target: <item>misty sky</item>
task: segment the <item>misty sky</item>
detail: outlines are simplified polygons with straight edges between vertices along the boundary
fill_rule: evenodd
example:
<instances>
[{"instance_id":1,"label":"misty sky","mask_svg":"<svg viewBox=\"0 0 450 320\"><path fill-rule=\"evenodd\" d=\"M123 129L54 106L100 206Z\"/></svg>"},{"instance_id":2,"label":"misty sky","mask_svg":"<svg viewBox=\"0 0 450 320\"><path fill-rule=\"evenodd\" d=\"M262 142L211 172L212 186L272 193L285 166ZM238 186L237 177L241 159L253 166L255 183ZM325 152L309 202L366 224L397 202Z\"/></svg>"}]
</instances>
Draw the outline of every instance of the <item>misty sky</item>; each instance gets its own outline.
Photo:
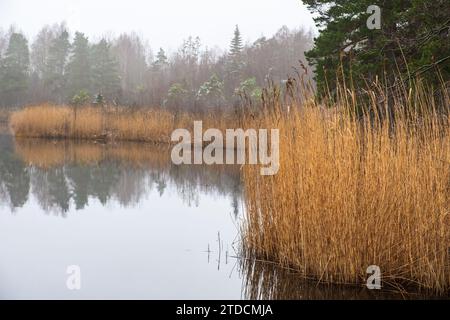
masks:
<instances>
[{"instance_id":1,"label":"misty sky","mask_svg":"<svg viewBox=\"0 0 450 320\"><path fill-rule=\"evenodd\" d=\"M233 31L234 25L239 24L244 40L255 40L262 35L271 36L283 25L293 28L302 26L309 30L315 28L310 14L300 0L139 0L38 0L0 0L0 28L7 29L12 23L29 37L33 38L43 25L65 21L72 33L76 30L86 33L93 41L104 35L117 35L123 32L135 31L147 39L153 50L162 47L169 50L175 50L188 35L200 37L203 44L212 47L217 45L223 48L228 47Z\"/></svg>"}]
</instances>

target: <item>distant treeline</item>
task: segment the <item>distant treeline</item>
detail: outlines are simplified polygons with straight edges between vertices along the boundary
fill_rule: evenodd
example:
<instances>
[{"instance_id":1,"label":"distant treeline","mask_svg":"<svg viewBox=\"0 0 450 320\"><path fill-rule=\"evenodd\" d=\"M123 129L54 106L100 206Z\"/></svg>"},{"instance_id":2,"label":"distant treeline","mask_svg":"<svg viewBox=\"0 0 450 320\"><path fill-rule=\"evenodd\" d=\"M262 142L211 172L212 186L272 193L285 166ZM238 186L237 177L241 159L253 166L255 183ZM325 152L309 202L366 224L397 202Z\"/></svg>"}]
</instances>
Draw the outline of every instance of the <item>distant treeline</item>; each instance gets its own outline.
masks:
<instances>
[{"instance_id":1,"label":"distant treeline","mask_svg":"<svg viewBox=\"0 0 450 320\"><path fill-rule=\"evenodd\" d=\"M267 79L278 82L295 73L294 67L301 68L301 63L305 63L304 52L312 48L313 34L300 30L293 30L283 27L271 38L261 37L253 43L244 44L238 26L230 36L231 42L228 50L206 48L199 38L189 37L184 41L176 52L169 53L160 48L155 54L145 40L135 33L123 34L115 38L106 38L93 42L81 32L70 33L64 23L56 25L43 27L31 43L20 31L13 27L7 32L0 31L0 107L11 107L47 102L81 105L95 103L104 103L127 106L163 106L193 111L198 111L207 108L221 108L233 106L239 99L239 93L245 92L250 98L259 99L262 86L266 84Z\"/></svg>"}]
</instances>

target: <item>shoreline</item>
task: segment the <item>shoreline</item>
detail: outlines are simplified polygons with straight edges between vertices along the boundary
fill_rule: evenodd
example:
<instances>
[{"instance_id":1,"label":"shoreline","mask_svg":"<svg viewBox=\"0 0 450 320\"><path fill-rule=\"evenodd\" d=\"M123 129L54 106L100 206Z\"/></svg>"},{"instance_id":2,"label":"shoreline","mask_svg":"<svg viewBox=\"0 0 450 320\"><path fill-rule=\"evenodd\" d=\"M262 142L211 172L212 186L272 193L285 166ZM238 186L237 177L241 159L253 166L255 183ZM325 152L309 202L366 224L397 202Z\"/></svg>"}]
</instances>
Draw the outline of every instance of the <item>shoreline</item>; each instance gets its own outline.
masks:
<instances>
[{"instance_id":1,"label":"shoreline","mask_svg":"<svg viewBox=\"0 0 450 320\"><path fill-rule=\"evenodd\" d=\"M404 284L416 283L420 289L433 291L442 295L450 286L450 277L448 266L450 235L448 228L448 182L450 167L444 165L450 161L450 117L426 111L426 106L422 106L423 114L411 113L400 104L395 114L396 123L386 123L390 119L364 117L360 119L347 112L358 107L345 105L345 98L331 114L323 112L319 104L311 100L307 106L294 106L287 112L277 105L256 119L245 118L240 122L228 115L203 115L204 128L231 128L235 126L277 128L283 133L280 137L280 170L275 176L261 177L259 164L242 166L246 214L243 230L243 249L249 257L267 259L280 266L293 268L321 282L363 284L368 278L367 269L371 266L379 267L383 277L394 287L403 288ZM185 114L173 114L165 110L126 110L112 107L106 111L90 107L75 110L69 107L40 106L22 109L11 116L11 128L16 139L31 138L66 141L92 141L96 143L125 142L157 144L169 146L173 130L177 128L190 128L199 115ZM376 111L376 104L367 108Z\"/></svg>"}]
</instances>

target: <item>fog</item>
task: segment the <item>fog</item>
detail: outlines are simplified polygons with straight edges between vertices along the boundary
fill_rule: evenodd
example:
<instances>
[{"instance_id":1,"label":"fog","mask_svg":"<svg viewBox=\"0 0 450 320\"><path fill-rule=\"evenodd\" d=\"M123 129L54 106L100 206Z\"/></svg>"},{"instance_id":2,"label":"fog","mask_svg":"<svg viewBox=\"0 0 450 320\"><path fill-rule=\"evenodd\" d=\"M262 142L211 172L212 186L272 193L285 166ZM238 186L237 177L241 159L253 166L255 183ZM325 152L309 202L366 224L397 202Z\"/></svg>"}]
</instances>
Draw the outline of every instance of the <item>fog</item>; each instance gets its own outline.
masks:
<instances>
[{"instance_id":1,"label":"fog","mask_svg":"<svg viewBox=\"0 0 450 320\"><path fill-rule=\"evenodd\" d=\"M91 1L85 0L43 0L39 1L23 0L0 0L0 28L7 29L12 24L21 30L28 38L32 39L43 25L58 23L65 21L71 31L81 31L94 40L106 35L117 35L121 33L134 31L149 41L150 46L156 49L161 47L169 51L175 50L184 39L191 35L200 37L203 44L211 47L216 46L223 48L227 47L232 36L234 26L238 24L242 32L244 42L253 41L262 35L268 36L272 35L283 25L293 28L302 27L307 30L314 29L314 24L310 14L300 0L229 0L225 1L213 0L167 0L163 1L149 0L134 0L122 1L100 0Z\"/></svg>"}]
</instances>

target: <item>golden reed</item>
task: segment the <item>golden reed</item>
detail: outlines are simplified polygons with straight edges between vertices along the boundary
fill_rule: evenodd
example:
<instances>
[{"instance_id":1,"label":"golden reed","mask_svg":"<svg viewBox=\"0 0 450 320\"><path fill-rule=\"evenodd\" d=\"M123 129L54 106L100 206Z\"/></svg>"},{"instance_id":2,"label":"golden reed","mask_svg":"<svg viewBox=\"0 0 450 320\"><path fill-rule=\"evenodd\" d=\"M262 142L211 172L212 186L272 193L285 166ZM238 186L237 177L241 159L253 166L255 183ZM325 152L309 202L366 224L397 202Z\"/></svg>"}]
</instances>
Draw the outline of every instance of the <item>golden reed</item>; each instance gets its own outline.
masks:
<instances>
[{"instance_id":1,"label":"golden reed","mask_svg":"<svg viewBox=\"0 0 450 320\"><path fill-rule=\"evenodd\" d=\"M168 112L157 110L148 110L130 111L120 108L81 107L76 109L66 106L43 105L30 107L13 113L10 120L11 129L16 137L39 138L61 138L74 139L129 140L159 142L168 142L174 125L174 116Z\"/></svg>"},{"instance_id":2,"label":"golden reed","mask_svg":"<svg viewBox=\"0 0 450 320\"><path fill-rule=\"evenodd\" d=\"M40 105L28 107L12 113L10 120L10 126L15 137L84 140L133 141L160 143L166 144L171 143L171 134L175 129L184 128L192 130L194 120L202 120L206 127L223 129L228 128L234 119L232 114L207 114L197 115L186 113L175 114L162 109L142 109L132 110L125 108L109 107L105 108L97 107L87 107L75 108L67 106Z\"/></svg>"},{"instance_id":3,"label":"golden reed","mask_svg":"<svg viewBox=\"0 0 450 320\"><path fill-rule=\"evenodd\" d=\"M246 217L243 232L243 256L273 262L303 276L323 283L365 284L369 275L365 272L370 265L378 265L381 269L383 285L403 289L413 286L445 294L450 287L450 137L449 98L446 94L444 108L440 113L434 97L421 83L414 88L393 98L376 89L368 92L364 115L358 118L353 111L358 105L355 93L339 89L337 103L332 111L319 107L313 99L305 100L300 106L294 102L289 111L284 111L272 101L263 126L280 128L280 171L274 177L261 177L256 166L244 166ZM383 108L394 110L390 117L380 117Z\"/></svg>"}]
</instances>

